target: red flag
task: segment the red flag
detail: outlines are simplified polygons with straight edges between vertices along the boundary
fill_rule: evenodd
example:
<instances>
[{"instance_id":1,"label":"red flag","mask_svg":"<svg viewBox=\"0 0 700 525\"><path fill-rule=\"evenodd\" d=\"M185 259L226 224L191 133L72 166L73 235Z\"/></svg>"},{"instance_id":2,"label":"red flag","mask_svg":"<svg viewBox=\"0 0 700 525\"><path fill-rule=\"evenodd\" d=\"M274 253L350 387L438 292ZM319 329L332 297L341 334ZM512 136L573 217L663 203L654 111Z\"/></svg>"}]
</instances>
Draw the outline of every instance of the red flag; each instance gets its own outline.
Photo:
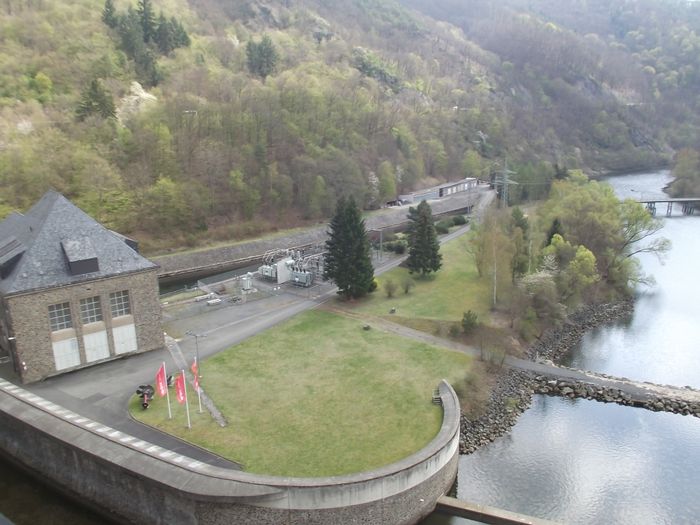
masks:
<instances>
[{"instance_id":1,"label":"red flag","mask_svg":"<svg viewBox=\"0 0 700 525\"><path fill-rule=\"evenodd\" d=\"M158 395L162 397L167 394L167 382L166 375L165 364L163 363L157 372L155 380L156 384L156 388Z\"/></svg>"},{"instance_id":2,"label":"red flag","mask_svg":"<svg viewBox=\"0 0 700 525\"><path fill-rule=\"evenodd\" d=\"M191 370L194 375L197 376L198 374L198 364L196 358L195 360L191 366Z\"/></svg>"},{"instance_id":3,"label":"red flag","mask_svg":"<svg viewBox=\"0 0 700 525\"><path fill-rule=\"evenodd\" d=\"M195 371L194 380L194 387L196 392L199 393L200 388L198 375L197 375Z\"/></svg>"},{"instance_id":4,"label":"red flag","mask_svg":"<svg viewBox=\"0 0 700 525\"><path fill-rule=\"evenodd\" d=\"M184 370L182 374L178 375L175 381L176 395L177 401L181 404L185 403L186 399L186 392Z\"/></svg>"}]
</instances>

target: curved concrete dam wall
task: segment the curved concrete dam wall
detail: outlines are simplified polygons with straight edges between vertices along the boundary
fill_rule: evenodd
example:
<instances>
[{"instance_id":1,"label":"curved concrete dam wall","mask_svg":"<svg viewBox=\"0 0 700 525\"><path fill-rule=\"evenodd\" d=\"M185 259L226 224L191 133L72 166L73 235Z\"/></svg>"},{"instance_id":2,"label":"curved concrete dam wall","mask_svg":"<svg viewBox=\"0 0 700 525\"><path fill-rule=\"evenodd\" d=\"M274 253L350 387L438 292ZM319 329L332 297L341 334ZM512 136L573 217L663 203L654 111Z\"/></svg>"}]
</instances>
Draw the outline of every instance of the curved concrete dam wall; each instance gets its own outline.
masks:
<instances>
[{"instance_id":1,"label":"curved concrete dam wall","mask_svg":"<svg viewBox=\"0 0 700 525\"><path fill-rule=\"evenodd\" d=\"M0 381L0 449L9 457L64 488L69 493L109 510L134 523L227 525L235 523L270 525L275 524L413 524L432 511L438 498L451 487L457 472L460 409L457 397L453 389L444 381L438 386L444 412L442 427L436 437L420 451L396 463L374 470L350 475L319 478L287 478L259 475L207 465L138 439L74 413L4 380Z\"/></svg>"}]
</instances>

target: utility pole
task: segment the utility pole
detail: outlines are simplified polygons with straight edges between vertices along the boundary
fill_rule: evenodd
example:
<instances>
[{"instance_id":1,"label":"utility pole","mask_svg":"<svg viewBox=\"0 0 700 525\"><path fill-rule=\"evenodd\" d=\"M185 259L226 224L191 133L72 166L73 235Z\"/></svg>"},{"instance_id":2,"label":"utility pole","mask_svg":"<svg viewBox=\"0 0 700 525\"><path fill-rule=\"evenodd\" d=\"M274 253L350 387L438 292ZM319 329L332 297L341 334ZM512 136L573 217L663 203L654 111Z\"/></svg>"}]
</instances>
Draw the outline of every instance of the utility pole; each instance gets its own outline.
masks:
<instances>
[{"instance_id":1,"label":"utility pole","mask_svg":"<svg viewBox=\"0 0 700 525\"><path fill-rule=\"evenodd\" d=\"M505 203L504 207L508 207L508 188L510 184L518 184L517 182L509 179L509 175L513 175L517 173L516 172L509 170L507 166L507 156L504 161L504 166L502 170L496 173L496 186L497 192L500 185L501 190L500 194L501 198L499 203L499 207L502 207L503 203Z\"/></svg>"},{"instance_id":2,"label":"utility pole","mask_svg":"<svg viewBox=\"0 0 700 525\"><path fill-rule=\"evenodd\" d=\"M202 333L196 333L190 330L189 330L184 333L189 336L194 337L195 341L195 358L197 365L197 372L198 378L201 378L201 374L199 372L200 361L199 356L198 339L201 337L207 337L207 335Z\"/></svg>"},{"instance_id":3,"label":"utility pole","mask_svg":"<svg viewBox=\"0 0 700 525\"><path fill-rule=\"evenodd\" d=\"M496 242L495 231L492 240L492 244L493 266L493 298L492 309L496 309L497 295L497 270L496 247Z\"/></svg>"}]
</instances>

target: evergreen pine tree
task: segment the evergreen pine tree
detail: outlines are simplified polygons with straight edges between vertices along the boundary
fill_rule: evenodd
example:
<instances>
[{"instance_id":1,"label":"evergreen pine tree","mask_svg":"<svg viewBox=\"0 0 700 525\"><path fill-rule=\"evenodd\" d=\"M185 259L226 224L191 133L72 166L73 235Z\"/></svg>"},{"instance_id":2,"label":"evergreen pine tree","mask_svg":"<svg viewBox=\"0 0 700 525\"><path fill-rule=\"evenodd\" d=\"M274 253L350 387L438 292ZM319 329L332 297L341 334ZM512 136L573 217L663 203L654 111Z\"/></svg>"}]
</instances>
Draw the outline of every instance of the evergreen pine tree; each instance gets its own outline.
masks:
<instances>
[{"instance_id":1,"label":"evergreen pine tree","mask_svg":"<svg viewBox=\"0 0 700 525\"><path fill-rule=\"evenodd\" d=\"M135 59L135 57L142 53L145 48L143 30L138 13L129 6L125 15L119 17L119 21L117 29L121 39L121 47L128 56Z\"/></svg>"},{"instance_id":2,"label":"evergreen pine tree","mask_svg":"<svg viewBox=\"0 0 700 525\"><path fill-rule=\"evenodd\" d=\"M329 239L326 243L326 253L324 267L324 278L333 280L338 287L338 294L347 299L361 297L375 290L374 273L370 257L370 247L364 222L354 199L340 199L337 205L336 212L330 224Z\"/></svg>"},{"instance_id":3,"label":"evergreen pine tree","mask_svg":"<svg viewBox=\"0 0 700 525\"><path fill-rule=\"evenodd\" d=\"M129 7L125 16L120 17L118 29L121 39L121 47L128 56L134 60L136 72L137 76L142 84L151 85L156 85L159 81L161 77L160 73L157 67L156 57L153 51L145 43L140 15L130 7Z\"/></svg>"},{"instance_id":4,"label":"evergreen pine tree","mask_svg":"<svg viewBox=\"0 0 700 525\"><path fill-rule=\"evenodd\" d=\"M162 12L160 12L155 37L156 42L161 53L165 55L169 54L175 47L175 32L170 21L167 20Z\"/></svg>"},{"instance_id":5,"label":"evergreen pine tree","mask_svg":"<svg viewBox=\"0 0 700 525\"><path fill-rule=\"evenodd\" d=\"M77 118L81 121L91 115L99 115L103 118L115 117L115 107L111 93L104 88L98 79L93 79L90 84L83 92L80 102L76 111Z\"/></svg>"},{"instance_id":6,"label":"evergreen pine tree","mask_svg":"<svg viewBox=\"0 0 700 525\"><path fill-rule=\"evenodd\" d=\"M181 22L172 17L171 20L171 25L173 29L175 48L185 47L189 47L191 43L191 40L188 34L184 28Z\"/></svg>"},{"instance_id":7,"label":"evergreen pine tree","mask_svg":"<svg viewBox=\"0 0 700 525\"><path fill-rule=\"evenodd\" d=\"M273 73L279 59L279 55L269 36L265 35L258 44L253 41L249 41L246 47L247 63L250 72L257 76L261 77L264 83L267 76Z\"/></svg>"},{"instance_id":8,"label":"evergreen pine tree","mask_svg":"<svg viewBox=\"0 0 700 525\"><path fill-rule=\"evenodd\" d=\"M141 27L143 32L143 40L147 43L156 39L156 27L155 16L151 0L139 0L137 10L140 20Z\"/></svg>"},{"instance_id":9,"label":"evergreen pine tree","mask_svg":"<svg viewBox=\"0 0 700 525\"><path fill-rule=\"evenodd\" d=\"M247 65L249 70L252 74L257 75L258 73L259 55L258 44L251 39L246 45L246 53Z\"/></svg>"},{"instance_id":10,"label":"evergreen pine tree","mask_svg":"<svg viewBox=\"0 0 700 525\"><path fill-rule=\"evenodd\" d=\"M558 234L562 236L564 235L564 231L561 222L557 216L553 221L546 235L544 245L545 247L550 244L554 235Z\"/></svg>"},{"instance_id":11,"label":"evergreen pine tree","mask_svg":"<svg viewBox=\"0 0 700 525\"><path fill-rule=\"evenodd\" d=\"M114 4L112 0L106 0L102 14L102 21L109 27L115 29L118 23L118 18Z\"/></svg>"},{"instance_id":12,"label":"evergreen pine tree","mask_svg":"<svg viewBox=\"0 0 700 525\"><path fill-rule=\"evenodd\" d=\"M409 208L408 218L410 222L408 229L408 236L409 256L407 260L407 266L410 273L419 273L423 275L438 271L441 267L441 256L431 208L426 201L422 201L416 208Z\"/></svg>"}]
</instances>

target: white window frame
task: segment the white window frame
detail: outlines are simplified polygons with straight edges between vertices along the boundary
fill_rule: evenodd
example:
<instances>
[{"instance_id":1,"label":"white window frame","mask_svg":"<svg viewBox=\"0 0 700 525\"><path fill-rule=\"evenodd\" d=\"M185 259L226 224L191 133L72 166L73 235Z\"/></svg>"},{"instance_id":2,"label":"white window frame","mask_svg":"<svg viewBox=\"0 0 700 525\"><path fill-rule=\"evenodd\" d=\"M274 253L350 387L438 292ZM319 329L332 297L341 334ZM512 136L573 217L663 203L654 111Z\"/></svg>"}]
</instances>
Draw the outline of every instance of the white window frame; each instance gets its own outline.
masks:
<instances>
[{"instance_id":1,"label":"white window frame","mask_svg":"<svg viewBox=\"0 0 700 525\"><path fill-rule=\"evenodd\" d=\"M110 307L112 318L120 317L122 316L131 315L131 304L129 290L122 290L116 292L110 293Z\"/></svg>"},{"instance_id":2,"label":"white window frame","mask_svg":"<svg viewBox=\"0 0 700 525\"><path fill-rule=\"evenodd\" d=\"M48 306L48 311L51 332L55 332L66 329L73 328L72 316L69 302L64 302L62 303L58 303Z\"/></svg>"},{"instance_id":3,"label":"white window frame","mask_svg":"<svg viewBox=\"0 0 700 525\"><path fill-rule=\"evenodd\" d=\"M100 298L99 296L95 296L91 297L80 299L80 311L81 321L83 325L102 321L103 317Z\"/></svg>"}]
</instances>

